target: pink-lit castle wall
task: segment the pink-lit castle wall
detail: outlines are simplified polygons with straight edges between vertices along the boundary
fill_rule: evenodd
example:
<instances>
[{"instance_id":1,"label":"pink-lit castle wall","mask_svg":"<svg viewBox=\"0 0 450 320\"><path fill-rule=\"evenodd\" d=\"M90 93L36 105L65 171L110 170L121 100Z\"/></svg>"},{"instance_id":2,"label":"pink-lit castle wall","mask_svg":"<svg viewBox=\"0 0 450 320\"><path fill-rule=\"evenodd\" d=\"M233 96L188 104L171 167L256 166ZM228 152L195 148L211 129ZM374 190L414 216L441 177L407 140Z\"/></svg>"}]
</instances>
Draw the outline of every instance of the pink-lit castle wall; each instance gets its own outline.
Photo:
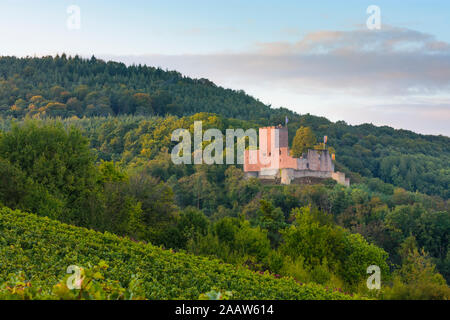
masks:
<instances>
[{"instance_id":1,"label":"pink-lit castle wall","mask_svg":"<svg viewBox=\"0 0 450 320\"><path fill-rule=\"evenodd\" d=\"M259 150L245 150L244 157L244 171L247 177L256 177L265 180L271 180L275 181L280 180L280 183L285 184L302 180L303 182L307 178L315 178L322 179L331 178L344 185L348 186L350 183L349 179L345 177L345 174L340 172L334 172L334 165L328 150L308 150L306 157L294 158L289 155L288 138L288 131L286 127L277 126L259 128Z\"/></svg>"}]
</instances>

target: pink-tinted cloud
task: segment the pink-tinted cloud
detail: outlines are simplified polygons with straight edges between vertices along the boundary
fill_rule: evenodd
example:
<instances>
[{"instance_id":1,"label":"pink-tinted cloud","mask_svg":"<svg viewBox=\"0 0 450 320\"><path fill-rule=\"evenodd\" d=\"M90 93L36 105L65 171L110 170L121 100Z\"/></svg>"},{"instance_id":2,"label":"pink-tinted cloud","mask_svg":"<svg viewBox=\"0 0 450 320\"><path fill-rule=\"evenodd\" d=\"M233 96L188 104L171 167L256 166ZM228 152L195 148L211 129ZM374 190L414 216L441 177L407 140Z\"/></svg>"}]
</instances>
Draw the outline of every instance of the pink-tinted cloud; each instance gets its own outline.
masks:
<instances>
[{"instance_id":1,"label":"pink-tinted cloud","mask_svg":"<svg viewBox=\"0 0 450 320\"><path fill-rule=\"evenodd\" d=\"M328 96L337 95L348 98L349 103L354 102L350 97L357 97L369 103L373 100L373 106L377 106L381 112L386 112L386 108L380 108L380 99L386 101L387 106L392 101L401 98L409 101L401 104L409 108L415 104L416 97L421 96L421 107L425 113L427 104L432 109L437 97L446 97L450 91L450 44L439 41L432 35L409 29L385 26L380 30L372 31L362 28L351 31L319 31L307 34L296 42L276 42L255 44L253 50L239 53L222 53L202 55L157 55L110 57L106 58L118 59L128 63L143 63L164 68L177 70L187 75L199 78L208 78L219 84L237 89L259 86L263 90L270 88L282 88L293 94L304 95L314 95L319 99ZM440 103L439 108L444 118L449 117L449 103ZM286 107L295 106L296 101L292 101L291 106L284 103ZM360 122L367 122L362 113ZM435 113L429 119L435 118Z\"/></svg>"}]
</instances>

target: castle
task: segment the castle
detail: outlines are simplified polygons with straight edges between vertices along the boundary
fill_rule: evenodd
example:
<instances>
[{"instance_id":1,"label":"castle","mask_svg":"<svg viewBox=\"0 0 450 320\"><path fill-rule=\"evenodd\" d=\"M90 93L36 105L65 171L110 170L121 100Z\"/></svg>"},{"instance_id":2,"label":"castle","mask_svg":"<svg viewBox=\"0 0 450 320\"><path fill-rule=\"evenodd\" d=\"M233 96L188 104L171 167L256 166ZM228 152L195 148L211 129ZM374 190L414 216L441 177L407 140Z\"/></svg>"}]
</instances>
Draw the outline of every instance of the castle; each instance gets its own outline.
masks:
<instances>
[{"instance_id":1,"label":"castle","mask_svg":"<svg viewBox=\"0 0 450 320\"><path fill-rule=\"evenodd\" d=\"M244 157L244 170L246 177L255 177L267 182L286 184L297 183L312 183L323 179L330 178L345 186L350 186L350 178L346 178L344 173L338 172L334 172L334 165L328 150L308 150L306 157L294 158L289 155L288 138L288 132L287 127L280 126L275 126L259 128L259 146L260 150L245 150Z\"/></svg>"}]
</instances>

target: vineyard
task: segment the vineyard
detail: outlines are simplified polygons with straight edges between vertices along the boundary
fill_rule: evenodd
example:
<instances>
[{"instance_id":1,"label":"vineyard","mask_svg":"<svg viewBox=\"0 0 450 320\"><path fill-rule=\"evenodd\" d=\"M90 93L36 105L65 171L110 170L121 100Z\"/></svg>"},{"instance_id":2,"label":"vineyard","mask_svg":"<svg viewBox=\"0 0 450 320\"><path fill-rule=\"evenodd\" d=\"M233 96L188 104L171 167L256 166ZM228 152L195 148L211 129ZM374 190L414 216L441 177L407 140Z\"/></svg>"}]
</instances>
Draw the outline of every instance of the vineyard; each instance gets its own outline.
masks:
<instances>
[{"instance_id":1,"label":"vineyard","mask_svg":"<svg viewBox=\"0 0 450 320\"><path fill-rule=\"evenodd\" d=\"M314 284L301 284L290 278L279 278L267 273L257 273L245 268L223 263L221 261L168 250L114 235L110 233L102 233L61 223L47 218L8 209L3 207L0 211L0 290L9 288L5 283L13 277L24 277L25 286L33 286L51 298L55 285L67 276L66 270L69 265L88 267L94 265L109 265L104 270L104 278L119 284L121 288L137 287L143 298L150 299L197 299L203 294L215 288L231 292L233 299L352 299L349 295Z\"/></svg>"}]
</instances>

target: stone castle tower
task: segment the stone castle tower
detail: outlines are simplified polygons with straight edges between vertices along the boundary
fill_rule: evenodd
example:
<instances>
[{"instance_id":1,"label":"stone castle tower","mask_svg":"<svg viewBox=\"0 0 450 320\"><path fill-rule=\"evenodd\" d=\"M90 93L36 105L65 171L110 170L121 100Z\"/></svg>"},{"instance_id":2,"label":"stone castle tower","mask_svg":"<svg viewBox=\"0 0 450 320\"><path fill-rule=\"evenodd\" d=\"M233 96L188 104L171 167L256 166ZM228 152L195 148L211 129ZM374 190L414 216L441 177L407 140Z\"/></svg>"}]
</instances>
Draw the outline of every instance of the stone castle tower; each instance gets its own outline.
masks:
<instances>
[{"instance_id":1,"label":"stone castle tower","mask_svg":"<svg viewBox=\"0 0 450 320\"><path fill-rule=\"evenodd\" d=\"M276 126L259 128L259 150L245 150L244 159L244 171L247 177L256 177L260 179L275 183L279 181L281 184L300 183L305 180L313 181L319 179L331 178L346 186L350 184L349 178L346 178L344 173L338 172L334 172L334 165L328 150L308 150L306 157L294 158L289 155L288 136L288 132L287 127Z\"/></svg>"}]
</instances>

